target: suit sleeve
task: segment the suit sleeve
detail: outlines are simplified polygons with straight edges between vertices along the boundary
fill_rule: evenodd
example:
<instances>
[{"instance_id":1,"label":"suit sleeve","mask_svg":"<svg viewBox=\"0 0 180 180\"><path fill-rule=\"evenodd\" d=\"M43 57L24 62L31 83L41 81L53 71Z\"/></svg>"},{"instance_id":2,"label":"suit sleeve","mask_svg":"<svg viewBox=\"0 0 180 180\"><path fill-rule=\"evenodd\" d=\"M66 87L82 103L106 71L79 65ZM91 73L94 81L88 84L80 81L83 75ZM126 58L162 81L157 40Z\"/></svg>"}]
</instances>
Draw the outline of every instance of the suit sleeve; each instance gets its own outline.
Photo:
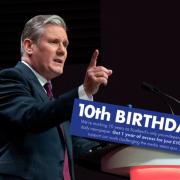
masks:
<instances>
[{"instance_id":1,"label":"suit sleeve","mask_svg":"<svg viewBox=\"0 0 180 180\"><path fill-rule=\"evenodd\" d=\"M23 78L21 74L13 69L7 70L0 73L0 122L1 130L5 130L11 128L12 132L16 131L18 133L19 131L36 133L44 131L49 129L61 123L70 119L74 100L76 98L78 98L78 93L77 89L75 89L58 97L57 99L51 101L43 102L32 96L31 90L27 80Z\"/></svg>"}]
</instances>

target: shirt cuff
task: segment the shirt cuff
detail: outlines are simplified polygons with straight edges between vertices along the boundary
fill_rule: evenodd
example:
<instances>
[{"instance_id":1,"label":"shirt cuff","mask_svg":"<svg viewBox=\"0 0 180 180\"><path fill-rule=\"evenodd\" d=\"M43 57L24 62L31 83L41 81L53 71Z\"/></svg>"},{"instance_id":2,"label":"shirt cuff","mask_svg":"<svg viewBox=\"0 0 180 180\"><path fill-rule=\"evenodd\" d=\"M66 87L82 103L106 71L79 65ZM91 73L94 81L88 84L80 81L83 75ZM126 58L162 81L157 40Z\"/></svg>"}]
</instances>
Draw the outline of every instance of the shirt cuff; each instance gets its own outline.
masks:
<instances>
[{"instance_id":1,"label":"shirt cuff","mask_svg":"<svg viewBox=\"0 0 180 180\"><path fill-rule=\"evenodd\" d=\"M83 85L81 85L80 87L79 85L78 91L79 99L87 100L92 101L93 101L93 96L87 96L87 95L84 89Z\"/></svg>"}]
</instances>

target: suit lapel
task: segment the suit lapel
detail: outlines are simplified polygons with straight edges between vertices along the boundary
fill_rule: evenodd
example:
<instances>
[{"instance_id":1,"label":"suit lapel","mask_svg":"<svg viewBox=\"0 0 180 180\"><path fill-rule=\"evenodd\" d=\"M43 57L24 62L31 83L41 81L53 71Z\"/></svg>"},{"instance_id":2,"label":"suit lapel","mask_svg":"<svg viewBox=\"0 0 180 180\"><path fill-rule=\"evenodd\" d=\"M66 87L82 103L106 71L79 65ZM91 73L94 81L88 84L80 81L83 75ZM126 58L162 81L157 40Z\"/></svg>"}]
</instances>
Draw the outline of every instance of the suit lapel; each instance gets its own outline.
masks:
<instances>
[{"instance_id":1,"label":"suit lapel","mask_svg":"<svg viewBox=\"0 0 180 180\"><path fill-rule=\"evenodd\" d=\"M30 84L34 87L33 88L36 92L37 93L38 93L40 98L41 98L42 101L46 101L49 100L45 91L39 82L37 78L30 68L26 66L26 65L21 62L17 62L19 63L14 67L16 68L20 71L22 72L23 76L25 76L25 78L29 80Z\"/></svg>"}]
</instances>

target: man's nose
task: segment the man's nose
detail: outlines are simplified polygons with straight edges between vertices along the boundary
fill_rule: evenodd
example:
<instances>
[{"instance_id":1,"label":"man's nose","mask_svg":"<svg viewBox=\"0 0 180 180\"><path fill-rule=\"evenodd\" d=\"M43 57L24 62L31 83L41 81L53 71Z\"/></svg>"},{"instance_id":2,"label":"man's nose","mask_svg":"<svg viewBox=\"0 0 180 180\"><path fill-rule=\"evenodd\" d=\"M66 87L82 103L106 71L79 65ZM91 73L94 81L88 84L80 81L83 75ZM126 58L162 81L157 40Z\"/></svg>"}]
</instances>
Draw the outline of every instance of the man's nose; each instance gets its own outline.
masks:
<instances>
[{"instance_id":1,"label":"man's nose","mask_svg":"<svg viewBox=\"0 0 180 180\"><path fill-rule=\"evenodd\" d=\"M64 55L66 52L66 47L62 44L64 43L59 43L59 45L57 49L57 54L60 55Z\"/></svg>"}]
</instances>

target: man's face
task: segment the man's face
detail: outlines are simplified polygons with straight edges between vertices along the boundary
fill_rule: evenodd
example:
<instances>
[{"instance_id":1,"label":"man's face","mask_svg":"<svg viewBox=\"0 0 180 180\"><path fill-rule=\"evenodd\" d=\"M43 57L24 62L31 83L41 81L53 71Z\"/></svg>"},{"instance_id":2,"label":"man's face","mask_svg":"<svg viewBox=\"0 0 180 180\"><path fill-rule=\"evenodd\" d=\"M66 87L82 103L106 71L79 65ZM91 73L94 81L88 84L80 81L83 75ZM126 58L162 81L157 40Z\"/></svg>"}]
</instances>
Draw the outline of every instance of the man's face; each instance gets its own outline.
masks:
<instances>
[{"instance_id":1,"label":"man's face","mask_svg":"<svg viewBox=\"0 0 180 180\"><path fill-rule=\"evenodd\" d=\"M43 30L38 42L34 44L33 45L33 52L31 58L31 64L36 71L43 76L48 80L50 80L62 74L63 72L64 64L67 57L67 53L68 39L66 31L60 26L56 25L46 25Z\"/></svg>"}]
</instances>

